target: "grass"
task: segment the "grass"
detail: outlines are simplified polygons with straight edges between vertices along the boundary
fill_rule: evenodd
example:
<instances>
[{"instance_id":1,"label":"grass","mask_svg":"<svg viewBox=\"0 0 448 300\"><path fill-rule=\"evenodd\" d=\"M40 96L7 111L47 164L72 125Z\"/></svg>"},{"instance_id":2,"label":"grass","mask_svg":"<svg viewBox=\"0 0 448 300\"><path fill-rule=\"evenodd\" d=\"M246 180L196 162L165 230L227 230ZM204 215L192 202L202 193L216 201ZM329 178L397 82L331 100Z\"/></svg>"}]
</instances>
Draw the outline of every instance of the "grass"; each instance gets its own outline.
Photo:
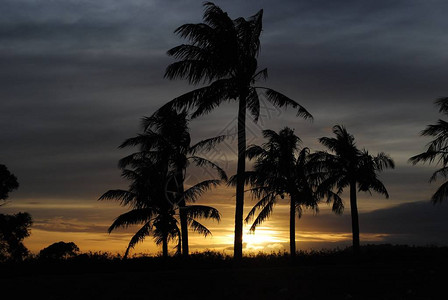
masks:
<instances>
[{"instance_id":1,"label":"grass","mask_svg":"<svg viewBox=\"0 0 448 300\"><path fill-rule=\"evenodd\" d=\"M87 253L64 261L42 261L34 258L19 264L5 263L0 266L0 277L4 293L9 292L22 298L69 299L322 299L440 299L440 293L445 294L446 274L448 263L448 248L438 247L417 247L382 245L362 246L362 253L356 260L349 249L341 250L302 252L298 253L297 259L293 262L286 253L252 255L245 257L237 266L230 257L216 252L193 253L188 260L177 257L164 260L160 257L137 257L123 261L106 253Z\"/></svg>"}]
</instances>

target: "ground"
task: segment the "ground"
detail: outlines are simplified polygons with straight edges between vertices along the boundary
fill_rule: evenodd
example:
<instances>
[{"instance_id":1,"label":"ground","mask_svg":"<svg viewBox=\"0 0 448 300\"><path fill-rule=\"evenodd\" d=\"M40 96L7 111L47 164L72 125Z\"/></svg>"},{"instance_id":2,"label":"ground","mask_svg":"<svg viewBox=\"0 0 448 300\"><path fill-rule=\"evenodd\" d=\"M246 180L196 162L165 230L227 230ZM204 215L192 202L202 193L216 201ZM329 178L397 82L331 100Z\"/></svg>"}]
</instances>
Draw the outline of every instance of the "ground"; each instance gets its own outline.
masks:
<instances>
[{"instance_id":1,"label":"ground","mask_svg":"<svg viewBox=\"0 0 448 300\"><path fill-rule=\"evenodd\" d=\"M448 249L431 247L420 248L408 247L377 246L364 249L360 258L353 258L349 251L308 253L302 254L293 262L285 255L265 255L245 258L238 266L228 258L212 253L194 256L188 261L175 258L165 262L160 258L136 258L125 262L114 259L83 258L76 260L60 262L45 262L39 261L27 262L17 265L5 264L0 279L4 290L9 291L18 298L73 299L263 299L443 299L447 282L446 271L448 264Z\"/></svg>"}]
</instances>

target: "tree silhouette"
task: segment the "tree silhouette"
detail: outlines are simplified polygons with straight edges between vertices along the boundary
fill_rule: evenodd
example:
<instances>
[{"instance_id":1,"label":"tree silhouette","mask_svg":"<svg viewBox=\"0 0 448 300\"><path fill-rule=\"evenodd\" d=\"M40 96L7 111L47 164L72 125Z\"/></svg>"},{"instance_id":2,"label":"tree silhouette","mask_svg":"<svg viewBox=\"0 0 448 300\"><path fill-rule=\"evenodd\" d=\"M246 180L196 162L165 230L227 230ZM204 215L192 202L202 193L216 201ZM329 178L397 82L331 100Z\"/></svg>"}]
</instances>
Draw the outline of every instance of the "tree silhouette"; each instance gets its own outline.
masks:
<instances>
[{"instance_id":1,"label":"tree silhouette","mask_svg":"<svg viewBox=\"0 0 448 300\"><path fill-rule=\"evenodd\" d=\"M266 220L271 214L275 205L279 198L284 199L285 195L289 196L290 200L290 253L293 258L296 253L295 230L295 220L296 216L301 217L302 213L303 207L311 208L317 211L317 205L320 197L315 191L315 186L317 182L317 177L313 177L310 173L312 169L310 165L313 162L309 160L309 149L300 147L301 139L294 134L292 129L286 127L277 133L271 130L263 130L263 137L269 140L261 146L253 145L249 146L246 152L247 158L255 160L253 171L246 172L246 181L252 185L250 190L255 198L260 199L248 214L245 220L247 222L256 217L249 231L255 231L256 227ZM336 196L336 201L341 199ZM255 216L258 210L258 215Z\"/></svg>"},{"instance_id":2,"label":"tree silhouette","mask_svg":"<svg viewBox=\"0 0 448 300\"><path fill-rule=\"evenodd\" d=\"M394 161L387 155L381 152L375 156L370 155L366 150L360 150L356 147L353 135L349 134L343 126L337 125L333 127L333 132L336 136L335 138L323 137L319 139L320 143L333 153L323 152L318 152L314 154L314 159L320 162L320 170L326 173L326 178L320 183L319 190L326 190L335 188L337 194L341 194L346 187L349 187L350 193L350 201L353 241L353 250L356 255L359 254L359 227L357 203L357 191L362 191L369 192L374 191L389 197L388 193L385 187L376 174L387 168L394 168Z\"/></svg>"},{"instance_id":3,"label":"tree silhouette","mask_svg":"<svg viewBox=\"0 0 448 300\"><path fill-rule=\"evenodd\" d=\"M210 2L206 2L203 23L195 24L185 24L176 29L175 33L188 40L189 44L183 44L168 50L168 55L174 57L177 61L169 65L166 70L165 77L171 79L183 78L188 80L191 84L205 83L206 85L176 98L163 106L161 110L173 107L177 109L190 108L194 109L193 118L206 114L210 112L224 102L238 102L237 134L238 138L238 151L237 174L245 175L246 127L246 111L248 109L256 122L260 113L260 103L258 91L262 92L267 100L272 104L279 107L285 107L290 106L297 109L297 115L307 118L312 117L301 105L284 95L272 89L255 85L256 82L267 78L267 69L259 69L257 59L260 49L260 42L259 38L262 30L262 23L263 9L246 20L241 17L233 20L217 6ZM244 176L238 176L236 187L234 258L238 260L242 257L243 217L244 197Z\"/></svg>"},{"instance_id":4,"label":"tree silhouette","mask_svg":"<svg viewBox=\"0 0 448 300\"><path fill-rule=\"evenodd\" d=\"M30 228L32 224L32 219L30 214L26 213L18 213L13 215L8 215L0 214L0 260L9 259L16 261L21 261L29 253L27 248L23 244L23 239L30 235Z\"/></svg>"},{"instance_id":5,"label":"tree silhouette","mask_svg":"<svg viewBox=\"0 0 448 300\"><path fill-rule=\"evenodd\" d=\"M120 160L119 165L124 170L123 175L136 183L127 191L115 190L107 192L99 199L116 199L120 200L124 197L134 197L136 202L142 202L142 198L146 208L145 212L150 220L154 214L160 215L158 219L154 219L154 229L153 234L157 234L156 242L162 243L164 256L167 255L167 242L172 239L178 238L178 250L188 257L188 227L206 236L212 233L195 219L200 218L210 218L220 221L219 212L214 208L202 205L186 205L187 202L193 202L205 192L220 183L220 179L209 179L195 184L188 189L184 188L186 170L190 163L202 167L210 167L216 170L222 179L226 179L226 174L221 168L212 162L197 155L197 152L210 150L214 145L222 140L222 136L201 141L191 146L187 117L185 112L178 113L172 110L166 110L160 114L143 120L144 133L126 140L120 147L138 146L140 151L132 154ZM181 230L177 227L176 210L179 211ZM156 170L156 177L151 177L152 168ZM131 243L125 255L133 247L136 243ZM138 193L144 193L142 197L138 197ZM125 169L130 166L134 171ZM167 230L159 230L163 227ZM142 239L134 239L138 241Z\"/></svg>"},{"instance_id":6,"label":"tree silhouette","mask_svg":"<svg viewBox=\"0 0 448 300\"><path fill-rule=\"evenodd\" d=\"M0 203L0 206L5 204L6 199L8 199L9 195L9 193L15 190L19 187L19 184L17 180L17 177L11 173L10 172L6 166L2 164L0 164L0 202L5 201L2 203Z\"/></svg>"},{"instance_id":7,"label":"tree silhouette","mask_svg":"<svg viewBox=\"0 0 448 300\"><path fill-rule=\"evenodd\" d=\"M177 221L174 216L174 211L171 204L166 200L164 191L167 180L167 164L151 161L151 157L143 156L128 163L131 168L123 169L122 176L131 181L128 190L109 190L100 197L99 200L115 200L119 201L121 205L131 208L131 210L118 216L107 231L110 233L120 227L125 228L134 225L143 225L134 235L131 239L125 253L124 258L128 256L130 249L134 248L137 243L143 241L147 235L152 235L157 245L162 244L162 252L165 259L168 255L168 241L180 238L180 233L177 225Z\"/></svg>"},{"instance_id":8,"label":"tree silhouette","mask_svg":"<svg viewBox=\"0 0 448 300\"><path fill-rule=\"evenodd\" d=\"M54 243L43 249L39 252L39 258L45 259L56 260L67 259L67 258L75 256L79 251L78 247L75 243L71 242L65 243L67 242L59 241L61 242Z\"/></svg>"},{"instance_id":9,"label":"tree silhouette","mask_svg":"<svg viewBox=\"0 0 448 300\"><path fill-rule=\"evenodd\" d=\"M426 129L421 132L421 136L430 136L435 138L428 144L426 151L409 159L410 162L415 165L421 162L427 162L432 163L436 160L436 164L441 165L441 168L434 172L430 178L430 182L436 181L439 176L446 179L448 174L448 123L440 118L436 124L428 125ZM448 195L448 180L442 184L432 196L431 200L434 204L446 200ZM448 115L448 97L436 99L435 103L439 106L439 112L445 115Z\"/></svg>"}]
</instances>

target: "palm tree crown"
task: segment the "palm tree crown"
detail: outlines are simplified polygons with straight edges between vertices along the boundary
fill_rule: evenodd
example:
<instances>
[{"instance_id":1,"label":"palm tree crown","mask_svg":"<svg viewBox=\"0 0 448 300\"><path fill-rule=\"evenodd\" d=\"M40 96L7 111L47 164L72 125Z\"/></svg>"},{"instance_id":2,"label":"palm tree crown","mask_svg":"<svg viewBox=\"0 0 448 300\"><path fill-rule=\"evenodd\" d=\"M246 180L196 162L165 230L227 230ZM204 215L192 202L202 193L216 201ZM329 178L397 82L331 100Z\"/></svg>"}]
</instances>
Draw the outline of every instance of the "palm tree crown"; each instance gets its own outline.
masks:
<instances>
[{"instance_id":1,"label":"palm tree crown","mask_svg":"<svg viewBox=\"0 0 448 300\"><path fill-rule=\"evenodd\" d=\"M435 137L432 141L428 143L426 151L410 158L410 162L414 165L421 162L427 162L431 163L435 162L442 167L434 172L430 178L430 182L435 181L440 176L443 178L447 178L448 172L448 123L440 118L436 124L428 125L421 133L421 135ZM448 196L448 180L442 184L432 196L431 200L434 204L446 200ZM439 106L439 112L447 116L448 114L448 97L438 99L435 103Z\"/></svg>"}]
</instances>

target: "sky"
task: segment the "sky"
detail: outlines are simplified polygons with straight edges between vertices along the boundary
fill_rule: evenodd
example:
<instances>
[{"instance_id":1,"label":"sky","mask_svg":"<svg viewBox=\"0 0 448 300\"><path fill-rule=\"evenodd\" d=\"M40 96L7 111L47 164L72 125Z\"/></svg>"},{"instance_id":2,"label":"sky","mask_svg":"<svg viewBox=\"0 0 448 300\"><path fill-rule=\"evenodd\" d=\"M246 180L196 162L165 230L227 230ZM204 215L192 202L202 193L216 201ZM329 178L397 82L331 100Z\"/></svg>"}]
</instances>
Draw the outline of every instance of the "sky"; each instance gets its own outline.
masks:
<instances>
[{"instance_id":1,"label":"sky","mask_svg":"<svg viewBox=\"0 0 448 300\"><path fill-rule=\"evenodd\" d=\"M172 32L181 24L202 22L202 1L99 0L95 1L2 0L0 20L0 162L19 178L20 187L10 195L10 202L0 208L0 213L30 212L34 220L31 236L24 242L33 253L57 241L73 241L84 251L107 251L123 253L134 228L107 234L106 229L118 215L127 210L112 202L98 202L98 198L109 189L126 188L127 184L120 176L117 161L131 151L116 148L122 141L140 132L140 119L151 114L164 103L194 88L181 80L171 81L163 78L166 66L173 61L165 51L184 42ZM440 117L433 102L439 97L448 96L446 81L448 69L447 1L385 1L280 0L276 1L215 1L231 18L248 17L264 8L259 65L268 68L269 78L263 84L284 93L304 106L315 117L313 122L297 118L294 111L274 108L262 99L262 114L258 123L248 120L248 144L262 144L261 130L269 128L276 130L289 125L311 150L322 150L317 138L332 135L331 126L342 124L354 135L358 146L372 152L386 152L395 160L396 168L385 172L381 177L390 194L389 200L377 194L359 194L361 243L395 243L417 245L448 245L448 203L434 206L428 201L440 182L429 184L428 179L437 166L408 164L408 158L423 151L429 139L419 135L420 131ZM308 212L298 221L296 235L299 249L343 247L350 244L350 218L348 204L343 216L336 216L323 204L319 213ZM230 174L235 173L235 134L237 104L226 104L211 113L190 122L193 141L226 133L230 137L213 152L204 155L216 161ZM215 206L223 214L221 223L206 222L214 236L206 238L191 234L192 251L207 249L222 251L231 249L233 238L234 189L221 186L200 199L197 203ZM286 200L276 206L273 216L251 235L245 233L245 251L284 251L288 244L288 204ZM134 250L140 253L155 253L159 250L149 238ZM190 170L190 184L205 174L198 170ZM246 212L255 201L247 196Z\"/></svg>"}]
</instances>

